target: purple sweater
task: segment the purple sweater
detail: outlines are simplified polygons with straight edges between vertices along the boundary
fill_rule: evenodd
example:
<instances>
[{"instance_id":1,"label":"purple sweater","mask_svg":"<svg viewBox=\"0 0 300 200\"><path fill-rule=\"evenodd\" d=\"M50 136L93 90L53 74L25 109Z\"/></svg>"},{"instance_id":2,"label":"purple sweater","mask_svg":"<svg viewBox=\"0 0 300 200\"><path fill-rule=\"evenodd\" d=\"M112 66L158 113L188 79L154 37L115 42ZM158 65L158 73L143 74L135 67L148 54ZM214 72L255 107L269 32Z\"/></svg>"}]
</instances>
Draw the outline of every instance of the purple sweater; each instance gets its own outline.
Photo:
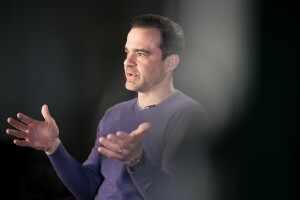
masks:
<instances>
[{"instance_id":1,"label":"purple sweater","mask_svg":"<svg viewBox=\"0 0 300 200\"><path fill-rule=\"evenodd\" d=\"M137 104L137 98L124 102L120 103L108 109L98 125L95 143L86 161L82 164L76 161L66 150L61 143L58 148L49 158L58 175L65 185L76 198L85 200L90 199L120 199L133 200L144 199L170 199L174 200L180 198L180 192L177 181L177 176L180 172L175 161L175 151L186 132L190 122L195 115L202 115L206 112L200 104L176 89L172 95L157 105L148 109L140 110ZM152 126L144 135L142 146L146 154L146 161L144 166L135 172L133 172L123 163L100 154L97 150L99 146L98 137L105 136L109 133L115 133L120 130L129 133L137 128L141 122L150 122Z\"/></svg>"}]
</instances>

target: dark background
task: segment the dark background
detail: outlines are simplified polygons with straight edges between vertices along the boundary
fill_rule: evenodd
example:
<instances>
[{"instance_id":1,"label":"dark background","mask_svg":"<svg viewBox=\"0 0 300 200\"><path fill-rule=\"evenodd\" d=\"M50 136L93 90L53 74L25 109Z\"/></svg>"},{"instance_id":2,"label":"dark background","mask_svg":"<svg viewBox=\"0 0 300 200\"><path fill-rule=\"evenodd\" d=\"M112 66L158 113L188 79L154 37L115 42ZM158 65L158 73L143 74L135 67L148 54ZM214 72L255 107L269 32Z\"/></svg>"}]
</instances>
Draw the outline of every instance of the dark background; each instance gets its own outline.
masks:
<instances>
[{"instance_id":1,"label":"dark background","mask_svg":"<svg viewBox=\"0 0 300 200\"><path fill-rule=\"evenodd\" d=\"M165 15L179 22L185 30L187 36L193 36L193 39L187 38L187 44L192 44L195 38L201 37L198 32L190 31L206 18L197 19L197 10L207 10L205 6L210 5L209 1L178 1L159 0L143 1L129 0L125 1L112 0L108 1L0 1L0 115L1 195L8 195L12 199L56 199L71 196L57 177L46 156L43 152L15 146L12 142L13 138L6 135L5 130L9 127L6 118L20 112L41 120L40 108L45 103L49 105L50 112L59 126L61 139L70 153L81 163L85 160L94 142L97 125L104 112L109 106L132 97L132 93L127 92L124 88L123 68L124 46L131 19L139 14L150 13ZM296 177L299 167L296 163L296 148L298 128L298 62L299 52L298 47L299 37L297 17L293 5L262 1L231 1L221 3L227 7L246 10L248 14L242 31L247 32L249 40L246 45L250 71L247 91L240 94L247 99L234 115L220 128L216 129L220 138L215 153L216 163L222 175L221 182L222 187L218 191L223 199L294 199L296 192ZM184 81L181 75L175 85L200 102L210 111L214 111L214 105L205 94L209 92L193 82L193 71L186 71ZM195 8L191 12L181 9L191 6ZM209 16L217 16L218 12L211 12ZM182 65L197 62L183 61ZM185 18L184 13L189 13L189 18ZM216 1L216 7L223 1ZM179 69L178 74L185 72Z\"/></svg>"}]
</instances>

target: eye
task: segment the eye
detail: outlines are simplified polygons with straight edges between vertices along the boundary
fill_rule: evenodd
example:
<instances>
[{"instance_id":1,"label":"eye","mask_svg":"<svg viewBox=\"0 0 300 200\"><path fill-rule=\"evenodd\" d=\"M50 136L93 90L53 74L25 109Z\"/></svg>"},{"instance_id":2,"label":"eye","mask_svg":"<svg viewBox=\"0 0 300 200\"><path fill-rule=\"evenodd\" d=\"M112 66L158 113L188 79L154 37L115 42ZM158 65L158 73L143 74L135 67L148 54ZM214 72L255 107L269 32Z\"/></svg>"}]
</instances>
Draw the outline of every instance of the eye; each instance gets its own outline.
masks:
<instances>
[{"instance_id":1,"label":"eye","mask_svg":"<svg viewBox=\"0 0 300 200\"><path fill-rule=\"evenodd\" d=\"M145 52L137 52L137 56L139 57L143 57L147 55Z\"/></svg>"}]
</instances>

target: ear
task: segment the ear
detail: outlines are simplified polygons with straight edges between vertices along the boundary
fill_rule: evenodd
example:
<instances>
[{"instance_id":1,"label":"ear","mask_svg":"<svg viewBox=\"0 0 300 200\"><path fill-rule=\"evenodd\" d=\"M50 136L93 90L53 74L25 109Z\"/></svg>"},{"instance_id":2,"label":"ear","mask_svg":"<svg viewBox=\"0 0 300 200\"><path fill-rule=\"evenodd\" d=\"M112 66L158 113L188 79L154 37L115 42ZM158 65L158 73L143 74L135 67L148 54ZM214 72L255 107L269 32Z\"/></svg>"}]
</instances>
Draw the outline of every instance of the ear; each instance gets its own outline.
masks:
<instances>
[{"instance_id":1,"label":"ear","mask_svg":"<svg viewBox=\"0 0 300 200\"><path fill-rule=\"evenodd\" d=\"M178 55L177 54L173 54L169 56L165 59L164 63L165 69L166 72L170 71L174 71L177 66L179 63L180 59Z\"/></svg>"}]
</instances>

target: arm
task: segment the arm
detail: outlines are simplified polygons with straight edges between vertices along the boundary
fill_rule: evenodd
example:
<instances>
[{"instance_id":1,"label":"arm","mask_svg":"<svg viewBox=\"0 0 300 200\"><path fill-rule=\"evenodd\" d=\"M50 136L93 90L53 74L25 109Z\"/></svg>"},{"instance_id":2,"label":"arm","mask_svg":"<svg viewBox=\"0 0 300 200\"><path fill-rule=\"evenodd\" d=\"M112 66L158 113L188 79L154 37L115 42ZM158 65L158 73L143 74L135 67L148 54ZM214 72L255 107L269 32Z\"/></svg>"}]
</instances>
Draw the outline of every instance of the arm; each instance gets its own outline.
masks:
<instances>
[{"instance_id":1,"label":"arm","mask_svg":"<svg viewBox=\"0 0 300 200\"><path fill-rule=\"evenodd\" d=\"M203 160L200 164L202 166L206 165L205 151L199 151L193 152L181 151L183 148L183 141L188 137L199 138L202 129L200 125L203 121L196 115L186 112L184 116L182 113L178 116L174 116L170 121L168 138L163 152L161 167L159 163L153 163L153 159L147 158L147 151L146 153L145 165L134 172L128 169L128 172L140 192L145 199L159 199L164 200L170 199L179 200L190 199L189 188L194 188L197 186L188 185L194 183L194 180L199 178L197 173L187 179L185 175L189 175L191 171L195 172L194 163L197 160ZM201 149L197 146L188 147L195 150ZM203 168L198 168L196 172L203 171ZM196 154L196 158L191 156ZM197 143L198 146L203 144Z\"/></svg>"},{"instance_id":2,"label":"arm","mask_svg":"<svg viewBox=\"0 0 300 200\"><path fill-rule=\"evenodd\" d=\"M93 199L95 196L102 178L99 171L99 165L96 161L98 157L99 153L94 150L90 153L89 161L86 165L82 165L75 160L66 150L59 139L59 130L54 120L50 115L47 104L43 106L41 111L45 121L40 121L29 117L21 113L17 114L18 121L12 118L8 118L8 123L16 129L6 129L7 134L15 136L17 138L13 142L18 146L25 147L29 147L44 151L48 156L59 177L70 191L79 199Z\"/></svg>"},{"instance_id":3,"label":"arm","mask_svg":"<svg viewBox=\"0 0 300 200\"><path fill-rule=\"evenodd\" d=\"M173 163L172 157L174 149L175 142L178 143L178 134L171 134L177 137L170 137L168 143L163 153L162 168L158 167L156 163L152 163L147 157L147 152L145 152L146 157L144 165L139 168L135 171L132 171L130 167L126 168L136 187L144 199L156 199L167 200L172 199L176 200L181 199L178 195L180 195L177 178L178 172L176 167ZM129 134L120 131L115 134L109 134L105 137L100 137L99 142L103 145L97 149L102 154L110 158L118 160L122 162L126 165L137 158L142 150L141 144L142 142L144 133L150 128L150 124L146 123L141 123L138 128ZM173 127L172 130L178 131L181 124Z\"/></svg>"},{"instance_id":4,"label":"arm","mask_svg":"<svg viewBox=\"0 0 300 200\"><path fill-rule=\"evenodd\" d=\"M175 200L184 199L179 195L181 195L179 183L179 176L180 172L177 164L173 158L174 152L174 148L175 137L173 141L170 138L163 152L161 167L159 163L154 163L147 155L147 151L144 152L144 156L143 165L138 168L138 169L134 171L130 168L127 168L128 173L141 194L145 199L157 199L166 200L171 199Z\"/></svg>"},{"instance_id":5,"label":"arm","mask_svg":"<svg viewBox=\"0 0 300 200\"><path fill-rule=\"evenodd\" d=\"M99 168L100 168L98 160L99 153L93 149L87 161L82 165L75 160L66 150L64 146L61 143L53 154L49 156L50 161L52 164L57 174L64 184L75 197L80 200L80 199L84 200L89 199L94 199L98 191L99 186L104 178L101 176Z\"/></svg>"}]
</instances>

